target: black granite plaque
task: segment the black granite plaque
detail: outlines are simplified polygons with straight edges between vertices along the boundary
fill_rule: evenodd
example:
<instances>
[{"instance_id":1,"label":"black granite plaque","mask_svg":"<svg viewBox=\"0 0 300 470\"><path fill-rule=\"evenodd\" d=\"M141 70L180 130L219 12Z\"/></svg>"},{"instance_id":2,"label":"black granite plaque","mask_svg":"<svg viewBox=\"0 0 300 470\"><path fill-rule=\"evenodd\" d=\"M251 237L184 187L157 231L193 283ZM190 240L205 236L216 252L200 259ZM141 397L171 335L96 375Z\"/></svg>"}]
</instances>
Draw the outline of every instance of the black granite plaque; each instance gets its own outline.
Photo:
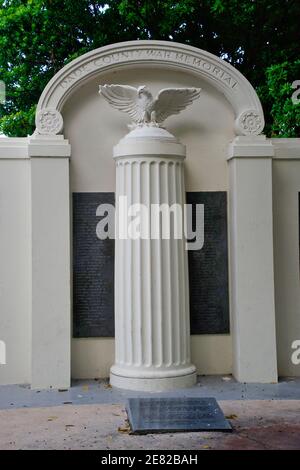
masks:
<instances>
[{"instance_id":1,"label":"black granite plaque","mask_svg":"<svg viewBox=\"0 0 300 470\"><path fill-rule=\"evenodd\" d=\"M208 431L232 431L231 425L226 419L215 398L176 397L172 398L164 398L156 397L154 398L130 398L126 407L130 425L133 433L137 434L159 432Z\"/></svg>"},{"instance_id":2,"label":"black granite plaque","mask_svg":"<svg viewBox=\"0 0 300 470\"><path fill-rule=\"evenodd\" d=\"M195 204L204 204L204 244L201 250L192 251L188 251L189 269L190 303L191 334L222 334L229 332L229 304L228 281L228 256L227 233L227 192L189 192L187 195L187 203L192 204L193 208L193 220L195 217Z\"/></svg>"},{"instance_id":3,"label":"black granite plaque","mask_svg":"<svg viewBox=\"0 0 300 470\"><path fill-rule=\"evenodd\" d=\"M114 193L73 193L73 337L114 337L114 239L101 240L97 237L96 230L97 225L101 218L96 215L97 206L104 203L114 204Z\"/></svg>"},{"instance_id":4,"label":"black granite plaque","mask_svg":"<svg viewBox=\"0 0 300 470\"><path fill-rule=\"evenodd\" d=\"M96 226L100 219L96 214L97 207L102 203L114 204L114 193L73 193L73 333L74 337L93 337L114 336L114 239L99 240L96 235ZM195 209L195 204L204 204L204 244L202 249L197 251L189 251L190 304L191 318L191 334L206 334L229 333L229 325L227 246L227 201L226 192L193 192L187 194L187 200Z\"/></svg>"}]
</instances>

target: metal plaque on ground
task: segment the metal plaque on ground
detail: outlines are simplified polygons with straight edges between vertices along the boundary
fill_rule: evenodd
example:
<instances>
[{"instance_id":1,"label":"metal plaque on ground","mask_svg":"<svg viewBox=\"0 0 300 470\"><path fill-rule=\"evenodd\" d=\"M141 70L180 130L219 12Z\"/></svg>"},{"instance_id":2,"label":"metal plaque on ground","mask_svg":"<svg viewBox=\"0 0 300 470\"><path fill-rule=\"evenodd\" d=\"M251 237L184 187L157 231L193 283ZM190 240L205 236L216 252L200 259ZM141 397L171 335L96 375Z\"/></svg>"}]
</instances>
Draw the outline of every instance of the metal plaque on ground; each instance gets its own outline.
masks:
<instances>
[{"instance_id":1,"label":"metal plaque on ground","mask_svg":"<svg viewBox=\"0 0 300 470\"><path fill-rule=\"evenodd\" d=\"M206 398L184 397L180 398L174 397L156 397L152 398L129 398L126 409L132 432L137 434L148 433L198 431L231 431L232 429L230 424L226 419L215 398Z\"/></svg>"}]
</instances>

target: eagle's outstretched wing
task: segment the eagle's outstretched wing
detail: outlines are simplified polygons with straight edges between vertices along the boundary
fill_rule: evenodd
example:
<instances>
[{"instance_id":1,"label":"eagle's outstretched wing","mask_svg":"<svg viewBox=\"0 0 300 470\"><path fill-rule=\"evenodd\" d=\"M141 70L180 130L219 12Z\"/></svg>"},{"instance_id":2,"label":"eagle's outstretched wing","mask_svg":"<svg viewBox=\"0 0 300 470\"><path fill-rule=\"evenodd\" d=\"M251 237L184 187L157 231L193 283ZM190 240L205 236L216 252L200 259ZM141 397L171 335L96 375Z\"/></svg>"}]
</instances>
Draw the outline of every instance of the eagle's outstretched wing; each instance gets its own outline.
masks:
<instances>
[{"instance_id":1,"label":"eagle's outstretched wing","mask_svg":"<svg viewBox=\"0 0 300 470\"><path fill-rule=\"evenodd\" d=\"M109 85L105 84L99 86L99 92L108 102L111 106L117 109L130 115L133 121L137 122L143 118L143 110L139 104L138 99L138 89L134 87L126 85Z\"/></svg>"},{"instance_id":2,"label":"eagle's outstretched wing","mask_svg":"<svg viewBox=\"0 0 300 470\"><path fill-rule=\"evenodd\" d=\"M155 111L155 120L159 123L163 122L166 118L174 114L178 114L200 96L201 88L168 88L166 89L162 89L158 94L153 104L153 111Z\"/></svg>"}]
</instances>

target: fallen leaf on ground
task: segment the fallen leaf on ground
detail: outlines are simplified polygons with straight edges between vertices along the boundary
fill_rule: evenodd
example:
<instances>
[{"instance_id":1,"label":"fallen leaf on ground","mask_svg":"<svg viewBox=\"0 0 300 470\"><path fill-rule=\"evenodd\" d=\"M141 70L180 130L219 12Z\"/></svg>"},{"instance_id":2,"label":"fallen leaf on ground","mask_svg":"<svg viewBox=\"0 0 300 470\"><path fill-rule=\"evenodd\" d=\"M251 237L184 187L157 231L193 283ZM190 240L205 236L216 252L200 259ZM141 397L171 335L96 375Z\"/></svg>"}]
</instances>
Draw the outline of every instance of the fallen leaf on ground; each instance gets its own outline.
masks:
<instances>
[{"instance_id":1,"label":"fallen leaf on ground","mask_svg":"<svg viewBox=\"0 0 300 470\"><path fill-rule=\"evenodd\" d=\"M49 417L48 417L47 421L52 421L58 419L58 417L56 416L51 416Z\"/></svg>"},{"instance_id":2,"label":"fallen leaf on ground","mask_svg":"<svg viewBox=\"0 0 300 470\"><path fill-rule=\"evenodd\" d=\"M131 431L131 429L128 421L126 420L123 426L118 427L118 432L123 433L127 433L128 435Z\"/></svg>"},{"instance_id":3,"label":"fallen leaf on ground","mask_svg":"<svg viewBox=\"0 0 300 470\"><path fill-rule=\"evenodd\" d=\"M235 414L231 414L226 416L225 415L226 419L233 420L238 418L239 417Z\"/></svg>"},{"instance_id":4,"label":"fallen leaf on ground","mask_svg":"<svg viewBox=\"0 0 300 470\"><path fill-rule=\"evenodd\" d=\"M72 427L75 427L75 425L70 424L66 424L65 426L65 430L67 430Z\"/></svg>"}]
</instances>

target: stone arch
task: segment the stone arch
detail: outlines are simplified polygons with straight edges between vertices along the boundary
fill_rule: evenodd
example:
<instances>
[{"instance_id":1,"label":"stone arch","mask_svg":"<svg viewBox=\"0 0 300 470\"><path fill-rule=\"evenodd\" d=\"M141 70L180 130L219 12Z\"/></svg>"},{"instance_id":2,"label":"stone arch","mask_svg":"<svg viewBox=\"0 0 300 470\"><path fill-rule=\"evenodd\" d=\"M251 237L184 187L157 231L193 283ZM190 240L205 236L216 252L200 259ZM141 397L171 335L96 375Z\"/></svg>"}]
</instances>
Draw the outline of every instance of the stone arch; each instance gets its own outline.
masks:
<instances>
[{"instance_id":1,"label":"stone arch","mask_svg":"<svg viewBox=\"0 0 300 470\"><path fill-rule=\"evenodd\" d=\"M158 68L169 68L179 70L185 70L204 79L224 95L231 105L235 114L235 129L236 135L259 135L264 129L264 116L260 101L253 87L241 73L228 63L214 55L194 47L172 42L147 40L145 41L134 41L119 43L96 49L79 57L61 69L50 81L45 88L38 103L36 115L36 133L48 135L60 134L63 129L63 119L60 112L68 98L81 86L99 73L108 71L118 68L128 69L140 66L154 66Z\"/></svg>"}]
</instances>

